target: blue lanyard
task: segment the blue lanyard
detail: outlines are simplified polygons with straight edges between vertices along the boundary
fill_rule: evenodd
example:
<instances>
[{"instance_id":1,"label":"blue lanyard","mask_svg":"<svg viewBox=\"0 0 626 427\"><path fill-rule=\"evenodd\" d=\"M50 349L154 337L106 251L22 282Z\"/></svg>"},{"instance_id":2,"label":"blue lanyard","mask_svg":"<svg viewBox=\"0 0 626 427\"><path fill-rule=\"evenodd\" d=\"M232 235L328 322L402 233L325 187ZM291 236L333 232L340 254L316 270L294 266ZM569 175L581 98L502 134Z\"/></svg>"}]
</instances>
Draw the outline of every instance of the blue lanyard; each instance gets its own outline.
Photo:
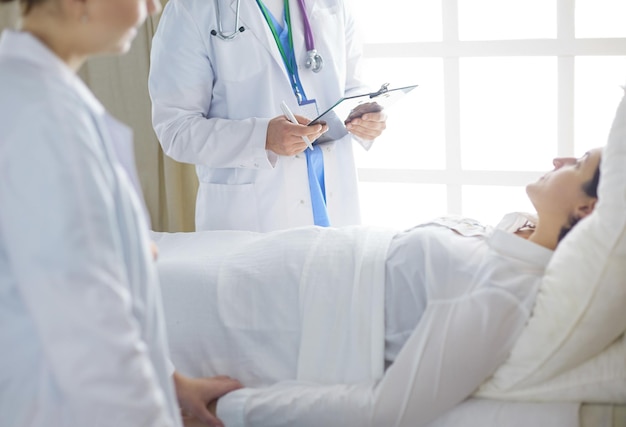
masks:
<instances>
[{"instance_id":1,"label":"blue lanyard","mask_svg":"<svg viewBox=\"0 0 626 427\"><path fill-rule=\"evenodd\" d=\"M297 67L293 45L292 30L289 5L289 0L284 0L286 28L287 33L285 38L284 30L274 17L271 14L261 0L257 0L257 3L262 12L265 19L272 33L274 39L279 50L288 75L290 79L291 86L299 104L307 100L307 98L303 88L298 74Z\"/></svg>"}]
</instances>

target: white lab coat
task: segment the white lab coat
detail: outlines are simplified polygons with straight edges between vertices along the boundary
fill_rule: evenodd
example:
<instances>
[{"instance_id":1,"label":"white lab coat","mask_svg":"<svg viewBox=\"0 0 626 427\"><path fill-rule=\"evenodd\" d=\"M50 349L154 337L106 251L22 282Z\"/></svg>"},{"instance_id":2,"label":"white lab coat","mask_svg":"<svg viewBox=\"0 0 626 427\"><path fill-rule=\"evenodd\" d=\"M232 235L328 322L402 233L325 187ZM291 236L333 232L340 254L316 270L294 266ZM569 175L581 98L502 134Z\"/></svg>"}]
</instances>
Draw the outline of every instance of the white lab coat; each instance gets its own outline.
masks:
<instances>
[{"instance_id":1,"label":"white lab coat","mask_svg":"<svg viewBox=\"0 0 626 427\"><path fill-rule=\"evenodd\" d=\"M228 232L153 234L161 249L159 267L172 346L172 357L179 369L193 375L229 374L241 380L246 387L220 398L216 412L228 427L388 426L405 427L424 426L468 397L505 359L529 317L537 291L552 251L510 233L525 224L526 218L514 214L501 223L501 229L486 228L470 220L447 219L433 222L386 240L363 239L381 247L381 251L358 251L357 240L331 238L346 232L341 229L327 229L322 239L316 226L265 234ZM381 279L373 271L386 271L384 298L371 291ZM375 236L367 227L355 227L354 237ZM382 377L383 351L392 364ZM317 304L318 313L309 314L311 300ZM322 329L311 332L310 324L316 320ZM384 305L385 321L375 319ZM330 256L316 249L327 247ZM345 334L346 328L359 334ZM311 363L311 352L318 363Z\"/></svg>"},{"instance_id":2,"label":"white lab coat","mask_svg":"<svg viewBox=\"0 0 626 427\"><path fill-rule=\"evenodd\" d=\"M284 99L294 112L298 112L298 106L276 43L255 1L241 1L240 24L246 29L232 40L224 41L209 33L217 27L215 4L213 0L171 0L166 6L153 41L149 85L153 106L153 124L164 151L175 160L195 164L199 181L196 209L196 230L231 229L266 231L313 224L305 154L280 157L264 148L269 119L282 114L279 103ZM311 0L306 3L316 48L325 59L323 71L315 73L305 68L306 52L300 11L295 1L291 5L293 39L301 80L308 98L315 98L321 112L345 95L361 93L367 90L360 79L359 65L362 52L352 17L343 0ZM331 224L336 226L360 223L360 216L356 173L349 134L340 140L325 144L323 148L327 204ZM221 0L221 19L224 30L229 31L234 25L236 0ZM368 149L372 141L360 141Z\"/></svg>"},{"instance_id":3,"label":"white lab coat","mask_svg":"<svg viewBox=\"0 0 626 427\"><path fill-rule=\"evenodd\" d=\"M170 371L158 280L149 248L148 226L142 203L132 184L134 173L122 165L132 165L132 146L129 129L113 120L74 73L40 42L28 33L5 31L0 40L0 235L0 416L1 427L63 427L128 426L172 427L181 425Z\"/></svg>"}]
</instances>

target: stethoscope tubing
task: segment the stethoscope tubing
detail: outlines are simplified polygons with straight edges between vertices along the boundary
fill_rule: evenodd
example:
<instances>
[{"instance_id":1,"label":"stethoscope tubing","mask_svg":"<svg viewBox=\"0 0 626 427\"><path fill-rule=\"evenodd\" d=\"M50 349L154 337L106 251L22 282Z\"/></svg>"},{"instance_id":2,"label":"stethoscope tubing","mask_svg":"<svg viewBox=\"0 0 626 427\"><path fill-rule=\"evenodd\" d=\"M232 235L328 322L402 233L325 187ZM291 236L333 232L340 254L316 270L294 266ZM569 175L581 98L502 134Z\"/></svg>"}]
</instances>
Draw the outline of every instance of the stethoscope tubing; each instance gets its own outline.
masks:
<instances>
[{"instance_id":1,"label":"stethoscope tubing","mask_svg":"<svg viewBox=\"0 0 626 427\"><path fill-rule=\"evenodd\" d=\"M304 30L305 45L307 50L307 59L305 63L306 68L310 68L314 72L320 72L323 66L323 59L315 48L313 35L305 5L304 0L298 0L298 4L301 10ZM237 0L235 15L235 30L229 34L225 34L222 27L221 13L219 4L219 0L215 0L216 6L218 29L211 31L211 34L223 40L232 40L241 32L245 30L244 26L239 27L240 7L240 0Z\"/></svg>"},{"instance_id":2,"label":"stethoscope tubing","mask_svg":"<svg viewBox=\"0 0 626 427\"><path fill-rule=\"evenodd\" d=\"M304 30L305 44L307 51L315 50L314 41L312 31L306 10L306 6L305 5L304 0L297 0L300 7L303 21Z\"/></svg>"}]
</instances>

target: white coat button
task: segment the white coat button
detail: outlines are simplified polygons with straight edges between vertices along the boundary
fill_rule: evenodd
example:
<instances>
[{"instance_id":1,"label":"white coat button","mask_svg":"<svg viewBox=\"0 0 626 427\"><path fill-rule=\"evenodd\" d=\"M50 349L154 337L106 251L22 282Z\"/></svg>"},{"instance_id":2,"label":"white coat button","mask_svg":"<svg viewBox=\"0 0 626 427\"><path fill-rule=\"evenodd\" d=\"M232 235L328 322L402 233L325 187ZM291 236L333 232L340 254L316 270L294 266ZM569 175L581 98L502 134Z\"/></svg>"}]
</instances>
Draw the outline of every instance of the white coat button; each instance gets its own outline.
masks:
<instances>
[{"instance_id":1,"label":"white coat button","mask_svg":"<svg viewBox=\"0 0 626 427\"><path fill-rule=\"evenodd\" d=\"M295 155L295 158L299 159L300 157L300 155Z\"/></svg>"},{"instance_id":2,"label":"white coat button","mask_svg":"<svg viewBox=\"0 0 626 427\"><path fill-rule=\"evenodd\" d=\"M257 164L256 162L254 165L255 168L258 168L259 166L258 162Z\"/></svg>"},{"instance_id":3,"label":"white coat button","mask_svg":"<svg viewBox=\"0 0 626 427\"><path fill-rule=\"evenodd\" d=\"M331 152L332 150L332 148L331 147L327 147L326 150L327 152Z\"/></svg>"},{"instance_id":4,"label":"white coat button","mask_svg":"<svg viewBox=\"0 0 626 427\"><path fill-rule=\"evenodd\" d=\"M301 204L305 204L305 201L304 200L300 200L299 203Z\"/></svg>"}]
</instances>

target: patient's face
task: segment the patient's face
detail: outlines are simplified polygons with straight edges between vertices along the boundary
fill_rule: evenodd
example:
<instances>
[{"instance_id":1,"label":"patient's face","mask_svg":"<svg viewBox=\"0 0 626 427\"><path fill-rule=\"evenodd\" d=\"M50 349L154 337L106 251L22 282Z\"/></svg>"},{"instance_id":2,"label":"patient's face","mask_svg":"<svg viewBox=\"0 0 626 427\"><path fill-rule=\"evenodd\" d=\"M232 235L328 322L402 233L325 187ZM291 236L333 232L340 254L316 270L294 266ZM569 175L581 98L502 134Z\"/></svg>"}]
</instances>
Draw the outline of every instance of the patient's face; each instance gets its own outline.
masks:
<instances>
[{"instance_id":1,"label":"patient's face","mask_svg":"<svg viewBox=\"0 0 626 427\"><path fill-rule=\"evenodd\" d=\"M551 217L555 220L567 221L570 216L582 217L591 212L594 205L595 199L588 196L583 190L583 186L592 179L600 161L602 149L598 148L591 150L579 158L557 158L553 160L554 169L543 176L536 182L527 186L527 194L540 216Z\"/></svg>"}]
</instances>

